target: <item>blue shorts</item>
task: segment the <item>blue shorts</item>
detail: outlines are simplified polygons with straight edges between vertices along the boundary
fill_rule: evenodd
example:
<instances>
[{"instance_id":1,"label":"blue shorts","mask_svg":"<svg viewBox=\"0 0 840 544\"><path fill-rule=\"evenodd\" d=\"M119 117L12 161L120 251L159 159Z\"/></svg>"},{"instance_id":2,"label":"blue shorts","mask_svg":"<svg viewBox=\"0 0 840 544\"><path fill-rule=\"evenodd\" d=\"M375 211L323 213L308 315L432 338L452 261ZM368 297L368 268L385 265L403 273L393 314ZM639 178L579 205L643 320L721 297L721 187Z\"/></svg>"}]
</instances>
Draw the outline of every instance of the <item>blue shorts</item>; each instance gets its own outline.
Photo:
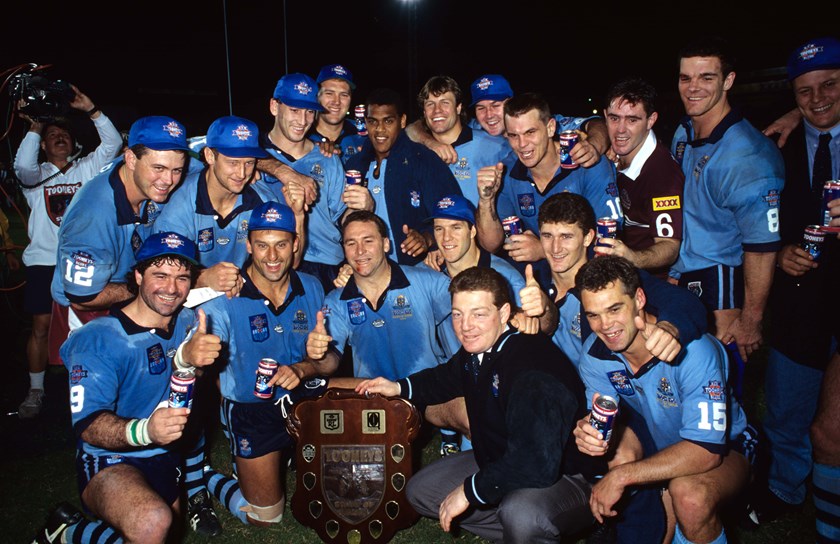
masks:
<instances>
[{"instance_id":1,"label":"blue shorts","mask_svg":"<svg viewBox=\"0 0 840 544\"><path fill-rule=\"evenodd\" d=\"M135 457L116 454L98 457L78 450L76 461L77 481L80 498L87 486L96 474L119 464L125 464L136 468L142 473L150 487L169 505L173 504L180 496L181 468L183 461L182 455L176 452L172 452L150 457Z\"/></svg>"},{"instance_id":2,"label":"blue shorts","mask_svg":"<svg viewBox=\"0 0 840 544\"><path fill-rule=\"evenodd\" d=\"M743 266L731 267L724 265L718 265L713 267L682 273L679 279L679 285L687 289L699 297L706 308L710 311L727 309L742 308L744 301L744 289Z\"/></svg>"}]
</instances>

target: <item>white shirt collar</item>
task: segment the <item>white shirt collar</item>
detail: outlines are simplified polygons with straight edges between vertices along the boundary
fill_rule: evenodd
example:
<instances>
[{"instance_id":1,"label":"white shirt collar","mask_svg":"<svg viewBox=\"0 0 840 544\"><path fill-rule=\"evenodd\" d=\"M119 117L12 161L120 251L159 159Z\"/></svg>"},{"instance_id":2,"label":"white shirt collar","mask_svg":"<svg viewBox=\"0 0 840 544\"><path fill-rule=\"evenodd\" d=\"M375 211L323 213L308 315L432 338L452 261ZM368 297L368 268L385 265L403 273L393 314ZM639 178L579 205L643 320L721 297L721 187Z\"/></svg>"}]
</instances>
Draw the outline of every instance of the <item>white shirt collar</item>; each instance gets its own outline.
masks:
<instances>
[{"instance_id":1,"label":"white shirt collar","mask_svg":"<svg viewBox=\"0 0 840 544\"><path fill-rule=\"evenodd\" d=\"M634 181L639 175L646 161L652 154L656 146L656 138L652 129L639 151L625 170L620 170L618 171Z\"/></svg>"}]
</instances>

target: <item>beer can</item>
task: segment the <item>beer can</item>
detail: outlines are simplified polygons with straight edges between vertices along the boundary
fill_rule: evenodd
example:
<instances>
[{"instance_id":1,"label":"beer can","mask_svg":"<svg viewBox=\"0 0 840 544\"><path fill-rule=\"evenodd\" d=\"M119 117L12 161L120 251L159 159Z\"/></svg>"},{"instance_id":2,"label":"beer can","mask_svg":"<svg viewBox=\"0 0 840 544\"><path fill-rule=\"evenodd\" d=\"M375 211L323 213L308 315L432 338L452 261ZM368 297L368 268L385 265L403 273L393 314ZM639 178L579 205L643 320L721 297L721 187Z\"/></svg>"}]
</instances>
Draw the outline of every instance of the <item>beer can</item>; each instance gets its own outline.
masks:
<instances>
[{"instance_id":1,"label":"beer can","mask_svg":"<svg viewBox=\"0 0 840 544\"><path fill-rule=\"evenodd\" d=\"M175 370L171 376L170 383L170 391L168 405L171 408L191 408L194 388L196 378L193 370Z\"/></svg>"},{"instance_id":2,"label":"beer can","mask_svg":"<svg viewBox=\"0 0 840 544\"><path fill-rule=\"evenodd\" d=\"M347 170L345 173L345 181L346 185L357 185L362 184L362 175L360 171L356 170Z\"/></svg>"},{"instance_id":3,"label":"beer can","mask_svg":"<svg viewBox=\"0 0 840 544\"><path fill-rule=\"evenodd\" d=\"M830 227L829 224L831 220L830 211L828 206L829 202L836 199L840 199L840 180L830 180L825 182L823 193L823 213L822 230L828 232L840 232L840 227Z\"/></svg>"},{"instance_id":4,"label":"beer can","mask_svg":"<svg viewBox=\"0 0 840 544\"><path fill-rule=\"evenodd\" d=\"M600 239L605 238L616 238L617 234L617 221L609 217L601 217L596 222L596 237L598 241L596 245L604 246L607 244L600 244Z\"/></svg>"},{"instance_id":5,"label":"beer can","mask_svg":"<svg viewBox=\"0 0 840 544\"><path fill-rule=\"evenodd\" d=\"M609 442L612 432L614 422L618 409L618 403L613 397L601 395L594 400L590 416L590 424L602 434L604 440Z\"/></svg>"},{"instance_id":6,"label":"beer can","mask_svg":"<svg viewBox=\"0 0 840 544\"><path fill-rule=\"evenodd\" d=\"M366 136L368 134L366 129L365 114L365 105L356 105L354 112L354 119L355 125L358 135L362 136Z\"/></svg>"},{"instance_id":7,"label":"beer can","mask_svg":"<svg viewBox=\"0 0 840 544\"><path fill-rule=\"evenodd\" d=\"M572 159L570 153L573 147L579 142L579 135L574 131L566 130L568 131L562 131L559 136L559 152L561 160L561 168L568 169L573 169L579 167Z\"/></svg>"},{"instance_id":8,"label":"beer can","mask_svg":"<svg viewBox=\"0 0 840 544\"><path fill-rule=\"evenodd\" d=\"M504 231L506 237L511 235L518 234L522 234L523 231L521 223L521 219L517 216L510 216L502 219L502 224Z\"/></svg>"},{"instance_id":9,"label":"beer can","mask_svg":"<svg viewBox=\"0 0 840 544\"><path fill-rule=\"evenodd\" d=\"M822 248L825 238L825 231L822 230L820 225L810 225L805 228L803 237L802 248L811 255L814 260L818 261L822 252Z\"/></svg>"},{"instance_id":10,"label":"beer can","mask_svg":"<svg viewBox=\"0 0 840 544\"><path fill-rule=\"evenodd\" d=\"M256 378L254 392L255 396L262 399L270 399L274 393L274 386L268 384L277 371L279 365L276 360L269 358L262 358L259 363L256 373Z\"/></svg>"}]
</instances>

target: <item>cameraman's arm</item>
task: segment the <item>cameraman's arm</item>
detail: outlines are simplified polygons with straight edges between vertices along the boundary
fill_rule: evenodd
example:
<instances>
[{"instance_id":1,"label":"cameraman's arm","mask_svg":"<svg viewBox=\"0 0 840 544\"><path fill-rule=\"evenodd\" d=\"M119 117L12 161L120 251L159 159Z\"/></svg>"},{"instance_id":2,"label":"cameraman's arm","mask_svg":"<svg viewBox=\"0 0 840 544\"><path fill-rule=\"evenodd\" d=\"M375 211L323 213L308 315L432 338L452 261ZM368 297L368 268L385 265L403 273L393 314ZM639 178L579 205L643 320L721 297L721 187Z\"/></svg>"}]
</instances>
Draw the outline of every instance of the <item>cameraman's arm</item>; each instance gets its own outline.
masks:
<instances>
[{"instance_id":1,"label":"cameraman's arm","mask_svg":"<svg viewBox=\"0 0 840 544\"><path fill-rule=\"evenodd\" d=\"M29 123L29 130L24 137L19 146L14 160L14 169L16 177L25 185L32 186L41 180L41 173L38 158L41 140L42 123L35 121L27 115L19 112L18 116Z\"/></svg>"},{"instance_id":2,"label":"cameraman's arm","mask_svg":"<svg viewBox=\"0 0 840 544\"><path fill-rule=\"evenodd\" d=\"M75 86L71 85L76 94L74 100L70 102L70 106L90 116L100 138L100 144L94 151L76 162L80 177L87 180L95 176L103 166L117 157L123 146L123 139L119 132L109 118L100 111L89 97L83 93Z\"/></svg>"}]
</instances>

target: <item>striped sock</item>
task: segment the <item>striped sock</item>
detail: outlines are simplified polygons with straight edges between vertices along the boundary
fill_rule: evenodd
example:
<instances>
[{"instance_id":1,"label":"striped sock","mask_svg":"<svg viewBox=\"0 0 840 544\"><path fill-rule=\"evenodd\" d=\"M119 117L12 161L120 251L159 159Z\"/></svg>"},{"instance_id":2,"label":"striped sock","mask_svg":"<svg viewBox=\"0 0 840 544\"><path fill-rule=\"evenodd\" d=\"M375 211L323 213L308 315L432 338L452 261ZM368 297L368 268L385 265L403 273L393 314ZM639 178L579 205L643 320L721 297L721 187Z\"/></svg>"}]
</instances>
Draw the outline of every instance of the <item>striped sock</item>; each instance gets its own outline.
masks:
<instances>
[{"instance_id":1,"label":"striped sock","mask_svg":"<svg viewBox=\"0 0 840 544\"><path fill-rule=\"evenodd\" d=\"M185 472L184 483L188 500L205 487L203 474L203 470L205 465L205 438L202 432L193 449L187 456L185 463Z\"/></svg>"},{"instance_id":2,"label":"striped sock","mask_svg":"<svg viewBox=\"0 0 840 544\"><path fill-rule=\"evenodd\" d=\"M248 519L246 513L240 509L248 505L241 492L238 482L234 479L217 472L210 467L204 473L206 485L212 495L234 515L244 523L248 525Z\"/></svg>"},{"instance_id":3,"label":"striped sock","mask_svg":"<svg viewBox=\"0 0 840 544\"><path fill-rule=\"evenodd\" d=\"M812 476L814 505L816 509L816 524L817 536L816 543L840 542L840 467L816 463L814 463Z\"/></svg>"},{"instance_id":4,"label":"striped sock","mask_svg":"<svg viewBox=\"0 0 840 544\"><path fill-rule=\"evenodd\" d=\"M61 542L65 544L121 544L123 540L114 529L102 521L83 519L82 521L67 528L62 535Z\"/></svg>"}]
</instances>

